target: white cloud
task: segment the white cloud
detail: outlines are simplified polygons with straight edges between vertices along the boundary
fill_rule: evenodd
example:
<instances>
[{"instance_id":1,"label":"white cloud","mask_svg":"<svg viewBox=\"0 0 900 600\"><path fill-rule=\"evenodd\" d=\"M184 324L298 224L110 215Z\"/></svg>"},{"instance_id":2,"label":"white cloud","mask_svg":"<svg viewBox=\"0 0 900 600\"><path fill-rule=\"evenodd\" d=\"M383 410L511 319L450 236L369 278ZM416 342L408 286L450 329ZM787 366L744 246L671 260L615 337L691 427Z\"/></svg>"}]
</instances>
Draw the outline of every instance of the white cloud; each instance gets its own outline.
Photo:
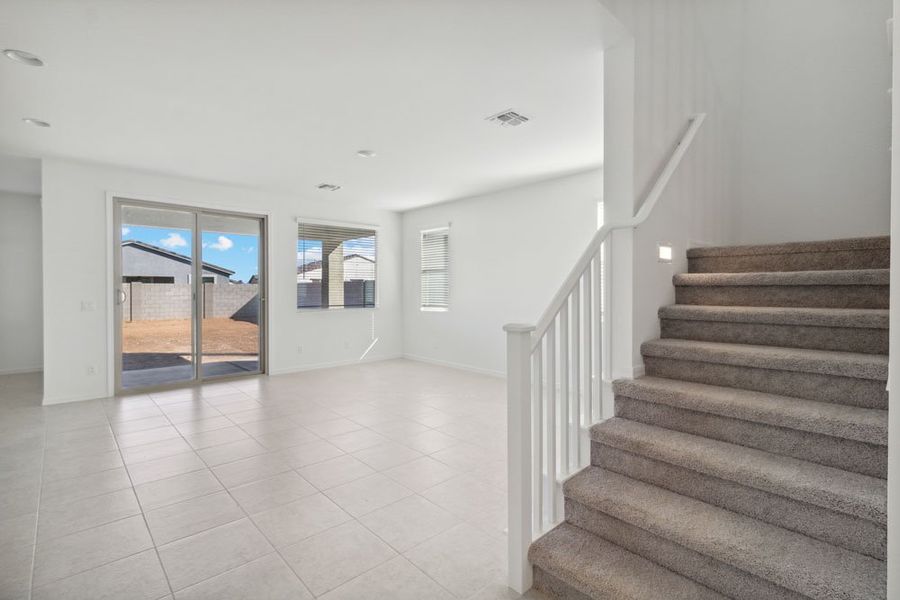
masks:
<instances>
[{"instance_id":1,"label":"white cloud","mask_svg":"<svg viewBox=\"0 0 900 600\"><path fill-rule=\"evenodd\" d=\"M247 247L243 250L248 254L253 252L255 248L252 246L248 247Z\"/></svg>"},{"instance_id":2,"label":"white cloud","mask_svg":"<svg viewBox=\"0 0 900 600\"><path fill-rule=\"evenodd\" d=\"M305 250L301 250L297 252L297 259L298 265L319 260L321 260L322 256L321 249L319 248L306 248Z\"/></svg>"},{"instance_id":3,"label":"white cloud","mask_svg":"<svg viewBox=\"0 0 900 600\"><path fill-rule=\"evenodd\" d=\"M128 236L131 231L131 229L127 227L123 226L121 230L121 234L123 238Z\"/></svg>"},{"instance_id":4,"label":"white cloud","mask_svg":"<svg viewBox=\"0 0 900 600\"><path fill-rule=\"evenodd\" d=\"M215 250L224 251L228 250L234 246L233 241L225 236L219 236L216 242L209 245L210 248Z\"/></svg>"},{"instance_id":5,"label":"white cloud","mask_svg":"<svg viewBox=\"0 0 900 600\"><path fill-rule=\"evenodd\" d=\"M184 237L179 234L174 232L170 232L167 237L159 242L163 246L167 248L172 249L180 247L187 247L188 244Z\"/></svg>"}]
</instances>

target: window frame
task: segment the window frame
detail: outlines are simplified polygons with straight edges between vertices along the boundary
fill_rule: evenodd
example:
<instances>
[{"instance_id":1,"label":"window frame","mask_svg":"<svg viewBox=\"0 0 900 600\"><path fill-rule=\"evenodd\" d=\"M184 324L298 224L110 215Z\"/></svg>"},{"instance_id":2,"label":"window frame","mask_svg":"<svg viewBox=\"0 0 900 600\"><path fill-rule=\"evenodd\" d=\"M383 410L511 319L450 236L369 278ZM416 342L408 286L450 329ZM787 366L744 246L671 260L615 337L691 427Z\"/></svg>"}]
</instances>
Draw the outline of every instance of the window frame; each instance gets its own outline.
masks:
<instances>
[{"instance_id":1,"label":"window frame","mask_svg":"<svg viewBox=\"0 0 900 600\"><path fill-rule=\"evenodd\" d=\"M145 285L172 285L176 283L176 276L126 276L122 275L122 283L125 284L137 283ZM139 281L142 279L154 280L157 279L164 279L167 281Z\"/></svg>"},{"instance_id":2,"label":"window frame","mask_svg":"<svg viewBox=\"0 0 900 600\"><path fill-rule=\"evenodd\" d=\"M380 248L381 226L375 224L346 221L326 220L299 216L294 218L296 229L296 236L294 242L294 254L297 255L297 246L300 239L300 227L304 224L322 227L351 228L356 229L369 230L374 232L375 241L374 245L375 255L374 271L375 291L374 304L370 306L313 306L303 307L297 306L297 300L294 301L295 309L297 313L317 313L340 312L344 310L359 311L374 311L380 308L380 287L378 283L380 276L379 262ZM296 259L295 257L294 278L296 291Z\"/></svg>"},{"instance_id":3,"label":"window frame","mask_svg":"<svg viewBox=\"0 0 900 600\"><path fill-rule=\"evenodd\" d=\"M449 224L447 225L420 230L419 235L419 307L420 312L441 313L450 312L450 226ZM425 306L423 303L422 278L424 271L423 266L423 245L426 234L436 233L437 232L445 232L447 239L446 266L447 291L446 302L446 306Z\"/></svg>"}]
</instances>

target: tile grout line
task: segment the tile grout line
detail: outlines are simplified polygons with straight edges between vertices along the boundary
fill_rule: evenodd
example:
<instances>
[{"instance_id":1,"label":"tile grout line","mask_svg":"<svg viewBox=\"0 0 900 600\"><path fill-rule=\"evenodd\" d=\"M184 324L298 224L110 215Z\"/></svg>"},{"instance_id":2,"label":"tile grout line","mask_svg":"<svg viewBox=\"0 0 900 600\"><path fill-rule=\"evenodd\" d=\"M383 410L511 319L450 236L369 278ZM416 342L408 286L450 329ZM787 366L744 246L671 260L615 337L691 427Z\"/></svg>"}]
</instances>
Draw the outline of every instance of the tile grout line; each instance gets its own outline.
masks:
<instances>
[{"instance_id":1,"label":"tile grout line","mask_svg":"<svg viewBox=\"0 0 900 600\"><path fill-rule=\"evenodd\" d=\"M124 456L118 443L118 438L114 433L117 448L124 466L126 475L131 485L131 490L140 509L141 516L148 535L149 536L160 568L164 575L169 592L174 599L174 591L168 575L162 562L157 545L152 535L145 513L138 497L132 477L125 460ZM163 417L171 424L167 416ZM154 399L153 403L159 408Z\"/></svg>"},{"instance_id":2,"label":"tile grout line","mask_svg":"<svg viewBox=\"0 0 900 600\"><path fill-rule=\"evenodd\" d=\"M344 585L398 557L404 560L429 580L436 584L441 589L445 590L450 597L457 597L448 589L423 570L411 560L404 553L393 546L387 541L382 538L359 519L354 517L354 518L361 526L374 535L396 552L396 556L391 558L368 570L348 580L325 593L327 593ZM407 552L433 539L451 529L451 527L422 540L406 551ZM420 497L456 518L461 522L452 526L454 527L465 522L457 516L420 495L417 491L412 494ZM398 503L412 496L408 496L393 503L372 511L363 516L367 515L387 507Z\"/></svg>"},{"instance_id":3,"label":"tile grout line","mask_svg":"<svg viewBox=\"0 0 900 600\"><path fill-rule=\"evenodd\" d=\"M273 544L265 534L259 528L255 522L240 503L235 499L228 488L221 480L217 474L213 471L213 467L210 467L202 457L201 458L198 453L198 458L205 464L207 464L207 468L211 474L222 487L225 492L238 508L247 520L262 537L269 544L273 551L273 553L277 554L279 557L291 570L293 573L293 570L288 562L285 558L281 553L278 547ZM181 591L190 587L197 585L221 575L228 572L244 566L268 554L263 555L252 560L243 563L231 569L226 570L221 573L218 573L208 578L195 582L190 585L180 589L177 591ZM239 521L241 519L237 519L228 523L222 524L215 527L211 527L203 531L209 531L213 529ZM305 590L309 591L306 585L295 572L294 574ZM154 546L157 550L158 555L158 547L154 539ZM162 567L165 573L165 568L162 564L162 562L160 559L160 563ZM191 535L197 535L204 532L198 532ZM227 419L231 421L226 415L222 415ZM239 459L231 462L236 462L240 460L245 460L243 459ZM192 536L188 536L180 539L185 539ZM174 598L175 592L173 589L172 592ZM168 575L166 572L167 582L168 580ZM170 589L171 591L171 583L169 583ZM251 439L256 439L251 436ZM252 458L251 456L246 458ZM148 527L148 533L149 531L149 525ZM225 464L230 464L228 463L222 463ZM187 443L187 440L184 441ZM152 534L151 537L152 540Z\"/></svg>"},{"instance_id":4,"label":"tile grout line","mask_svg":"<svg viewBox=\"0 0 900 600\"><path fill-rule=\"evenodd\" d=\"M35 510L34 539L32 550L30 576L28 591L28 600L32 600L34 587L34 575L36 563L36 559L41 508L41 501L43 490L44 464L46 452L47 430L47 425L45 420L44 422L41 455L41 465L38 479L39 481L37 499L37 504Z\"/></svg>"},{"instance_id":5,"label":"tile grout line","mask_svg":"<svg viewBox=\"0 0 900 600\"><path fill-rule=\"evenodd\" d=\"M224 491L235 504L244 516L243 519L246 519L262 537L272 547L273 553L277 554L282 561L290 568L290 564L281 553L281 551L265 534L258 526L251 516L237 500L233 496L228 488L219 478L212 469L208 467L209 470L212 475L222 486ZM227 570L222 573L219 573L208 578L191 584L193 586L202 583L220 575L231 570L241 567L257 559L253 559L235 567L232 569ZM295 575L307 591L309 591L307 586L299 576L295 574ZM219 527L233 523L234 523L242 519L237 519L228 523L227 523L216 526ZM212 527L203 531L209 531L216 527ZM204 532L198 532L191 535L197 535ZM186 539L191 536L189 536L180 539ZM256 558L263 558L261 556ZM291 471L295 471L292 468ZM293 571L292 567L291 569L292 573Z\"/></svg>"},{"instance_id":6,"label":"tile grout line","mask_svg":"<svg viewBox=\"0 0 900 600\"><path fill-rule=\"evenodd\" d=\"M312 404L311 408L315 410L320 408L323 410L332 412L335 415L333 420L341 419L345 419L359 426L359 431L367 431L384 438L384 441L364 448L360 448L350 453L342 448L338 447L342 454L339 456L349 456L354 458L360 460L354 453L363 451L369 448L373 448L383 444L395 444L416 452L418 456L405 460L398 464L389 467L385 469L376 469L364 461L362 462L374 470L374 474L378 474L386 477L401 487L409 490L411 494L386 505L367 512L367 515L373 512L393 505L411 497L417 497L430 504L434 505L452 516L459 521L455 526L464 523L475 527L484 533L490 535L495 533L492 531L484 531L484 527L478 524L471 522L465 518L461 517L453 511L449 511L441 506L426 498L421 493L407 487L386 473L390 469L402 466L415 461L426 457L436 461L441 464L446 466L454 471L459 475L464 475L472 477L480 482L494 487L490 480L479 477L467 471L463 472L458 472L457 468L432 455L448 448L442 448L433 452L427 452L408 446L405 441L402 435L398 441L397 434L387 435L353 419L353 412L349 415L344 412L336 411L331 407L322 404L318 401L312 399ZM302 410L296 413L287 412L284 416L290 419L297 429L305 431L315 437L305 442L279 448L273 448L262 443L260 439L250 433L244 426L248 423L252 423L262 421L267 419L261 419L257 421L249 421L245 423L239 423L232 420L229 415L220 411L214 406L209 404L200 393L199 397L193 398L185 398L182 402L190 402L193 400L197 400L206 404L214 411L216 412L217 416L221 417L227 422L232 424L225 427L235 426L257 443L266 449L266 453L274 455L282 454L289 449L304 445L304 443L313 443L319 441L323 441L326 443L331 443L328 438L321 435L304 425L299 421L294 420L295 416L303 412ZM259 528L241 504L236 501L229 487L224 485L218 475L213 472L213 467L199 455L198 451L187 439L185 435L178 426L191 421L183 421L176 425L165 411L164 406L170 406L174 403L167 403L163 405L158 404L155 398L149 397L152 403L162 414L162 418L179 434L168 439L181 439L189 445L193 454L199 458L205 467L228 495L231 500L236 504L240 512L249 520L264 539L268 539L265 535ZM381 406L376 402L370 402L363 405L370 407L372 411L381 411L388 414L393 418L383 422L389 422L390 420L405 421L416 423L425 429L419 433L423 434L431 431L435 431L455 440L459 443L473 444L479 447L479 445L450 433L422 423L415 418L408 415L402 412L398 413L393 411L392 408L397 403L389 403L388 406ZM387 560L391 560L396 557L402 557L407 563L412 564L415 569L423 574L429 580L435 583L441 589L445 590L453 596L447 589L436 581L411 561L407 557L388 542L384 540L362 522L359 517L347 513L349 517L348 521L325 529L303 539L308 539L316 535L319 535L340 526L350 522L356 522L364 529L381 541L395 553L395 556ZM124 457L122 448L118 443L118 436L115 436L116 440L116 449L119 456L122 460L125 470L133 493L136 497L136 487L130 473L128 466L124 462ZM239 388L235 388L235 394L240 393L259 405L263 408L272 405L268 405L262 400L262 396L257 395L257 397L252 396ZM379 567L389 561L382 561L382 562L344 582L332 589L335 589ZM290 565L282 553L280 549L272 545L273 551L257 558L253 559L254 561L271 554L277 554L284 563ZM294 467L292 463L284 473L292 472L308 483L309 483L300 472L300 467ZM137 498L138 507L139 505L145 525L149 533L149 525L146 519L146 513L151 511L145 511L143 503ZM437 533L417 542L413 548L425 543L438 536L444 531ZM240 565L232 569L228 569L214 576L195 583L188 587L207 581L212 578L231 571L244 565ZM248 485L278 476L280 474L273 474L241 485ZM466 418L472 418L472 415L455 416L450 413L445 413L451 420L456 420ZM253 458L254 454L250 456L239 458L216 466L222 466L243 460ZM151 538L160 566L162 562L159 557L159 547L153 539L151 534ZM153 481L162 481L197 471L189 471L188 473L184 473L161 478ZM325 493L329 488L321 489L317 486L312 486L316 493L323 494L331 500ZM276 412L287 400L280 400L275 403ZM105 413L107 424L112 426L108 409ZM168 504L162 505L153 509L154 510L168 506L172 506L180 502L174 502ZM172 589L171 583L168 579L168 575L163 568L170 591L174 592ZM424 404L429 408L438 412L445 412L433 406ZM202 497L221 492L217 491L199 495L195 497ZM436 483L423 491L425 491L446 482L446 481ZM309 466L327 461L329 458L303 466ZM113 491L95 495L90 497L96 497L121 490L113 490ZM208 447L214 447L227 444L232 442L225 442L222 444L216 444ZM125 423L140 419L132 419L128 421L123 421L120 423ZM202 530L207 531L221 525ZM32 577L33 579L34 564L32 564ZM239 411L231 414L238 414L246 411ZM199 419L193 419L193 421L205 420L201 418ZM302 579L294 572L298 578L302 583ZM302 542L304 540L298 540L296 543ZM333 437L344 434L335 434ZM80 476L73 478L63 478L66 479L74 479ZM495 534L491 537L500 537ZM328 593L333 590L328 590L324 593ZM362 478L362 477L352 480L355 481ZM192 534L197 535L203 531ZM41 450L46 451L46 446ZM104 403L101 407L107 407ZM245 565L253 561L247 561ZM223 428L214 428L213 431L217 429ZM129 433L138 433L136 432L126 432ZM206 433L204 432L194 432L197 433ZM158 440L162 442L167 440ZM152 482L143 482L145 484ZM345 433L353 433L352 432L343 432ZM140 461L143 462L151 462L149 461ZM82 428L74 428L76 430ZM161 459L168 457L160 457ZM332 488L339 486L331 486ZM155 442L147 442L150 443L157 443ZM277 506L282 506L282 503ZM286 430L292 428L285 428ZM157 459L150 459L151 461ZM115 560L122 560L121 558ZM365 515L361 515L363 518Z\"/></svg>"},{"instance_id":7,"label":"tile grout line","mask_svg":"<svg viewBox=\"0 0 900 600\"><path fill-rule=\"evenodd\" d=\"M251 516L237 500L233 496L230 489L220 480L217 474L213 471L214 467L212 467L207 464L207 468L210 472L213 477L218 481L220 485L222 485L224 491L228 494L231 499L244 515L244 518L246 518L260 534L271 546L273 550L273 553L278 555L283 562L291 571L304 587L308 591L315 597L320 597L321 595L317 596L311 592L306 584L300 576L294 569L289 561L285 557L282 553L280 548L273 543L269 539L262 530L260 530L258 526ZM396 555L387 560L391 560L397 556L401 557L408 562L418 569L413 563L400 552L394 548L387 542L383 540L373 532L366 527L364 523L362 523L359 519L342 508L339 505L335 504L337 506L350 517L350 520L334 525L300 540L291 544L289 546L303 541L331 530L335 529L335 528L350 522L352 521L355 522L366 530L373 534L378 539L384 543L394 551ZM196 582L186 587L191 587L195 585L198 585L204 582L219 576L223 574L237 569L258 559L263 557L258 557L258 558L244 563L233 568L217 574L210 577L201 581ZM298 475L302 479L311 485L316 491L316 493L324 495L329 501L334 502L331 498L324 493L325 491L310 483L300 474L298 469L291 467L288 471L293 472ZM196 532L191 535L197 535L204 532L232 523L236 522L237 520L222 524L208 528L200 532ZM327 439L319 437L318 434L307 429L295 421L294 423L298 425L297 426L305 431L309 431L312 434L316 436L319 440L323 440L327 442ZM357 576L360 576L382 565L388 561L382 561L382 562L367 570L363 573L358 574ZM258 440L243 429L239 424L234 424L237 426L243 431L249 435L253 439L259 443L259 440ZM344 582L332 589L335 589L356 578L355 576L349 580ZM352 456L352 453L347 452L340 448L339 449L344 453L343 456ZM372 430L365 426L360 424L362 429L374 432L375 433L379 433ZM441 588L441 589L445 589L437 581L433 582ZM262 478L264 479L257 480L253 482L248 482L248 484L253 483L264 480L269 478ZM432 578L423 572L423 574L430 580L434 581ZM275 453L277 452L270 449L268 447L267 450L270 453ZM414 490L408 490L412 492L412 495L418 495ZM200 456L200 460L206 464L206 461ZM422 457L417 457L407 462L412 462L412 460L416 460ZM382 474L382 471L375 471L375 474ZM239 459L230 462L237 462L241 460L246 460L244 459ZM406 489L410 489L403 486L398 482L394 482L400 485ZM154 546L158 548L156 544L155 540L153 540ZM230 420L227 415L223 415L226 419ZM178 539L185 539L191 536L186 536L183 538ZM278 451L282 451L288 448L283 448ZM331 589L324 592L327 593L331 591ZM327 410L327 407L321 407ZM245 458L253 458L252 456ZM393 481L390 477L387 478ZM405 462L400 464L407 464ZM273 477L278 475L276 473ZM341 418L347 418L345 417L338 417ZM231 464L229 463L222 463L225 464ZM404 498L410 497L409 495ZM325 462L324 460L319 462ZM283 504L278 506L284 506ZM318 463L312 463L315 464L320 464ZM218 466L223 466L221 465L215 465ZM334 487L339 487L337 486L331 486ZM427 456L426 454L422 456ZM221 493L217 491L216 493ZM374 512L373 510L369 512ZM194 452L196 453L196 449ZM149 525L148 530L149 532ZM152 540L152 533L151 538ZM176 430L177 432L177 427ZM179 433L180 435L180 430ZM383 434L378 434L381 435ZM398 442L393 442L396 443ZM220 444L223 445L225 444ZM198 456L199 458L199 453ZM327 488L330 489L332 488ZM209 495L211 494L206 494ZM374 509L377 510L379 509ZM435 534L438 535L440 534ZM183 588L186 589L188 588ZM174 595L174 590L173 593Z\"/></svg>"}]
</instances>

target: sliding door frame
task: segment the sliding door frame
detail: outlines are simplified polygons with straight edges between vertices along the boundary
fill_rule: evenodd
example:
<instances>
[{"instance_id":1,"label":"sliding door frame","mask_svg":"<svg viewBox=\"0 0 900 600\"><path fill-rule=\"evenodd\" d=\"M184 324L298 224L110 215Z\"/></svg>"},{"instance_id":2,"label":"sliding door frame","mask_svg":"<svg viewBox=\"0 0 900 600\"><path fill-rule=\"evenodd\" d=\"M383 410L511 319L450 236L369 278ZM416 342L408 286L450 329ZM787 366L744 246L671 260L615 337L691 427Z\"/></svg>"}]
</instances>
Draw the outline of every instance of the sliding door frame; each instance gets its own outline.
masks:
<instances>
[{"instance_id":1,"label":"sliding door frame","mask_svg":"<svg viewBox=\"0 0 900 600\"><path fill-rule=\"evenodd\" d=\"M269 214L219 209L137 197L126 194L107 194L112 241L108 261L109 283L111 287L111 346L110 375L108 379L112 394L123 395L192 387L206 383L238 379L266 374L268 370L268 297L269 247L268 230ZM188 380L136 388L122 388L123 349L122 334L123 304L121 300L122 258L121 253L122 231L122 206L130 206L190 213L192 217L192 263L191 267L192 305L191 311L192 333L192 378ZM201 219L203 215L236 217L258 220L260 229L259 260L258 370L244 373L203 377L202 358L202 308L204 304L202 237Z\"/></svg>"}]
</instances>

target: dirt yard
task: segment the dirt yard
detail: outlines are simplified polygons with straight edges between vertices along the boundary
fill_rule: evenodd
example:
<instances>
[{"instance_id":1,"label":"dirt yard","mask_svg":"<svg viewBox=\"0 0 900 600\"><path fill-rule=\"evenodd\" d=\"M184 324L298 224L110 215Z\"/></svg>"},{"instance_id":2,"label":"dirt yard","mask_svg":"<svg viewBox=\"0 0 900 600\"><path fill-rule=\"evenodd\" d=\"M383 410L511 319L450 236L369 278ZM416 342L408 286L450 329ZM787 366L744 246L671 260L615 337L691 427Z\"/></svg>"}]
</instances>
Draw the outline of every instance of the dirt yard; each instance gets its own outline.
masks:
<instances>
[{"instance_id":1,"label":"dirt yard","mask_svg":"<svg viewBox=\"0 0 900 600\"><path fill-rule=\"evenodd\" d=\"M123 354L125 370L177 365L190 360L191 350L191 321L187 319L123 322ZM239 360L258 355L259 331L257 324L225 318L203 319L202 340L204 362L213 362Z\"/></svg>"}]
</instances>

